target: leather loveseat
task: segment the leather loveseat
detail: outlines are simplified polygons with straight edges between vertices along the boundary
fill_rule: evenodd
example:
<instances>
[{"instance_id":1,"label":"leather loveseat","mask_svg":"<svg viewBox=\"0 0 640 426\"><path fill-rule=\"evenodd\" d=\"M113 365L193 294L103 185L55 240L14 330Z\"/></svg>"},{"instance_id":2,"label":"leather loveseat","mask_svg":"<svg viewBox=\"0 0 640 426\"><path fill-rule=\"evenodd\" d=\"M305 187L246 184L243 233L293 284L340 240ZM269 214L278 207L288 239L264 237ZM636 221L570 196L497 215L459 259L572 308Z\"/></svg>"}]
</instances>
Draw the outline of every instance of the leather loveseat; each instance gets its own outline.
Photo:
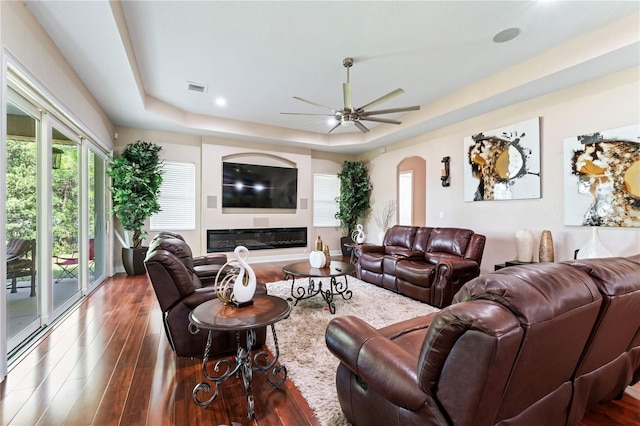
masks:
<instances>
[{"instance_id":1,"label":"leather loveseat","mask_svg":"<svg viewBox=\"0 0 640 426\"><path fill-rule=\"evenodd\" d=\"M467 281L479 275L481 261L485 244L485 236L468 229L420 227L395 225L386 232L382 245L363 245L358 247L357 277L362 280L385 288L438 307L450 305L454 295Z\"/></svg>"},{"instance_id":2,"label":"leather loveseat","mask_svg":"<svg viewBox=\"0 0 640 426\"><path fill-rule=\"evenodd\" d=\"M192 253L190 248L184 240L166 235L153 239L150 244L145 261L146 270L157 297L162 313L162 320L166 335L172 348L179 357L202 357L207 337L207 332L202 330L198 333L192 335L188 329L189 323L188 315L196 307L206 301L217 298L216 292L213 280L206 280L204 285L194 270ZM236 351L236 337L234 333L215 331L210 352L212 356L227 354ZM259 347L264 344L266 335L266 327L256 329L256 342L254 347ZM266 294L266 288L264 284L259 282L256 288L256 294ZM246 336L242 335L241 339L242 345L246 347ZM214 266L219 270L222 265L215 262Z\"/></svg>"},{"instance_id":3,"label":"leather loveseat","mask_svg":"<svg viewBox=\"0 0 640 426\"><path fill-rule=\"evenodd\" d=\"M376 329L355 317L342 317L331 320L325 332L328 349L340 360L336 382L339 401L346 416L354 425L510 425L577 425L588 406L621 396L626 386L639 378L636 354L640 317L637 312L640 301L640 256L628 258L599 259L509 267L468 281L455 296L452 304L439 312Z\"/></svg>"}]
</instances>

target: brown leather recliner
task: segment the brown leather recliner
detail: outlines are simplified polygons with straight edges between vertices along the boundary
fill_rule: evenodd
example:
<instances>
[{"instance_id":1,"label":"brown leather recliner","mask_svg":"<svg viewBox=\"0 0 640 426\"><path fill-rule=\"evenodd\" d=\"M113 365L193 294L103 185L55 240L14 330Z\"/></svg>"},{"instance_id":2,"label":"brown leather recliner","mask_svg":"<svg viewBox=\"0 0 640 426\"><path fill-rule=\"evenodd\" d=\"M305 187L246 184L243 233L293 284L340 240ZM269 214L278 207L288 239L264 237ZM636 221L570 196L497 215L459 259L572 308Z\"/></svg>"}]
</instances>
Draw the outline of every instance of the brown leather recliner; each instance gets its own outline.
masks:
<instances>
[{"instance_id":1,"label":"brown leather recliner","mask_svg":"<svg viewBox=\"0 0 640 426\"><path fill-rule=\"evenodd\" d=\"M603 303L591 337L576 371L574 381L574 388L568 424L577 426L588 408L600 402L620 398L638 370L638 361L632 353L636 351L640 354L640 349L633 339L637 340L640 327L640 258L637 262L630 258L618 257L606 259L591 259L563 262L583 271L593 279L603 298Z\"/></svg>"},{"instance_id":2,"label":"brown leather recliner","mask_svg":"<svg viewBox=\"0 0 640 426\"><path fill-rule=\"evenodd\" d=\"M568 265L549 263L509 268L470 280L454 297L453 304L434 314L402 322L377 330L355 317L340 317L332 320L325 331L328 349L340 360L336 382L339 401L346 416L354 425L484 425L507 424L565 425L572 394L572 378L600 311L602 299L594 282L587 274Z\"/></svg>"},{"instance_id":3,"label":"brown leather recliner","mask_svg":"<svg viewBox=\"0 0 640 426\"><path fill-rule=\"evenodd\" d=\"M198 256L190 256L184 258L185 264L192 272L196 274L199 280L206 285L210 285L214 281L216 276L220 270L227 261L227 256L223 253L216 253L214 254L210 254ZM181 234L171 231L161 231L154 237L150 243L150 247L153 246L156 240L164 238L176 238L185 241Z\"/></svg>"},{"instance_id":4,"label":"brown leather recliner","mask_svg":"<svg viewBox=\"0 0 640 426\"><path fill-rule=\"evenodd\" d=\"M396 225L387 231L382 245L364 245L359 247L359 256L356 270L358 278L437 307L449 306L456 292L468 281L478 276L486 239L484 235L476 234L470 229L418 227Z\"/></svg>"},{"instance_id":5,"label":"brown leather recliner","mask_svg":"<svg viewBox=\"0 0 640 426\"><path fill-rule=\"evenodd\" d=\"M150 244L145 261L146 270L157 297L162 313L164 329L171 346L177 356L192 357L202 357L208 333L204 330L192 335L188 329L189 324L188 315L196 307L206 301L217 298L214 286L202 286L199 278L188 266L192 264L191 251L189 247L182 239L165 237L157 239ZM210 352L212 356L235 352L237 347L235 333L215 331ZM256 342L254 347L259 347L264 344L266 335L266 327L256 329ZM262 283L258 283L255 294L266 294L266 286ZM246 337L242 332L241 339L242 346L246 346Z\"/></svg>"}]
</instances>

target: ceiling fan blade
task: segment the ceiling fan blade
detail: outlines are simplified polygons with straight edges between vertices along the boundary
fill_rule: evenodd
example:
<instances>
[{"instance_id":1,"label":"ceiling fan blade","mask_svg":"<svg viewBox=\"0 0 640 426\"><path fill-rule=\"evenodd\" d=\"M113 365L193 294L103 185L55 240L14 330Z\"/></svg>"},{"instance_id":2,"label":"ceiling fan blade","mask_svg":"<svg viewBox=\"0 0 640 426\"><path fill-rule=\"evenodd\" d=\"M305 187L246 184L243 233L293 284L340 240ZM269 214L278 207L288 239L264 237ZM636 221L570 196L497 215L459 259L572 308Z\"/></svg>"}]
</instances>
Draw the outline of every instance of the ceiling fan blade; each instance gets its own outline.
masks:
<instances>
[{"instance_id":1,"label":"ceiling fan blade","mask_svg":"<svg viewBox=\"0 0 640 426\"><path fill-rule=\"evenodd\" d=\"M364 133L370 132L369 131L369 129L363 125L363 124L358 121L354 121L354 125Z\"/></svg>"},{"instance_id":2,"label":"ceiling fan blade","mask_svg":"<svg viewBox=\"0 0 640 426\"><path fill-rule=\"evenodd\" d=\"M329 114L311 113L300 113L286 112L282 112L279 114L288 115L295 115L314 116L328 116L330 117L334 115L335 114Z\"/></svg>"},{"instance_id":3,"label":"ceiling fan blade","mask_svg":"<svg viewBox=\"0 0 640 426\"><path fill-rule=\"evenodd\" d=\"M349 83L343 83L343 89L344 109L347 110L351 110L353 109L352 104L352 97L351 84Z\"/></svg>"},{"instance_id":4,"label":"ceiling fan blade","mask_svg":"<svg viewBox=\"0 0 640 426\"><path fill-rule=\"evenodd\" d=\"M405 92L404 91L404 90L400 88L397 89L357 109L360 110L366 110L366 109L391 99Z\"/></svg>"},{"instance_id":5,"label":"ceiling fan blade","mask_svg":"<svg viewBox=\"0 0 640 426\"><path fill-rule=\"evenodd\" d=\"M336 129L341 126L341 124L339 121L334 127L330 129L328 133L330 133L334 131Z\"/></svg>"},{"instance_id":6,"label":"ceiling fan blade","mask_svg":"<svg viewBox=\"0 0 640 426\"><path fill-rule=\"evenodd\" d=\"M360 120L362 120L376 122L391 124L402 124L402 122L395 120L379 118L371 117L362 117L361 115Z\"/></svg>"},{"instance_id":7,"label":"ceiling fan blade","mask_svg":"<svg viewBox=\"0 0 640 426\"><path fill-rule=\"evenodd\" d=\"M410 106L408 107L404 107L388 109L384 110L368 111L364 111L358 114L362 117L373 115L385 114L403 112L409 111L420 110L420 106Z\"/></svg>"},{"instance_id":8,"label":"ceiling fan blade","mask_svg":"<svg viewBox=\"0 0 640 426\"><path fill-rule=\"evenodd\" d=\"M337 111L333 109L324 105L311 101L295 96L293 98L312 105L327 109L333 112L334 113Z\"/></svg>"}]
</instances>

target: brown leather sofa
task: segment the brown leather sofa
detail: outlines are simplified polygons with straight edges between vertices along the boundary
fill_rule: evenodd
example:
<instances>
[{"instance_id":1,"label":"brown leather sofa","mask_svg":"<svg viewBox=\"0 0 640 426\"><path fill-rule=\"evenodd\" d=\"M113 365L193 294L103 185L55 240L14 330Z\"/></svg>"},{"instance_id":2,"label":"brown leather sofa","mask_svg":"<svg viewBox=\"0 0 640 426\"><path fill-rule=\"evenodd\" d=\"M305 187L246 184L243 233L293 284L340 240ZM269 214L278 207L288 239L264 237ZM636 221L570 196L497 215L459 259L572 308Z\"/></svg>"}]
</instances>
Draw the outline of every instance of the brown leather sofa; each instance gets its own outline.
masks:
<instances>
[{"instance_id":1,"label":"brown leather sofa","mask_svg":"<svg viewBox=\"0 0 640 426\"><path fill-rule=\"evenodd\" d=\"M154 238L150 244L145 261L146 270L157 297L162 313L162 320L166 335L177 356L186 357L202 357L208 333L202 330L198 333L192 335L188 329L189 324L188 315L196 307L206 301L217 298L217 294L213 285L205 286L193 269L193 260L190 248L183 240L165 235L160 238ZM212 356L227 354L236 351L236 338L234 333L222 332L215 331L210 352ZM266 335L266 328L256 329L256 342L254 347L259 347L264 344ZM266 294L266 286L262 283L258 283L255 294ZM241 344L246 347L246 336L241 335ZM213 281L205 281L212 285Z\"/></svg>"},{"instance_id":2,"label":"brown leather sofa","mask_svg":"<svg viewBox=\"0 0 640 426\"><path fill-rule=\"evenodd\" d=\"M484 235L476 234L472 230L456 228L440 228L405 226L396 225L388 230L381 245L362 245L357 248L358 260L356 268L358 278L437 307L444 307L450 304L454 296L464 283L478 276L486 239Z\"/></svg>"},{"instance_id":3,"label":"brown leather sofa","mask_svg":"<svg viewBox=\"0 0 640 426\"><path fill-rule=\"evenodd\" d=\"M453 304L436 313L376 329L354 317L342 317L331 320L325 332L328 349L340 360L336 381L338 396L343 411L353 425L493 425L497 424L558 425L576 425L588 406L620 395L638 372L634 357L640 320L637 309L640 289L640 262L632 257L540 264L506 268L471 280L455 295Z\"/></svg>"}]
</instances>

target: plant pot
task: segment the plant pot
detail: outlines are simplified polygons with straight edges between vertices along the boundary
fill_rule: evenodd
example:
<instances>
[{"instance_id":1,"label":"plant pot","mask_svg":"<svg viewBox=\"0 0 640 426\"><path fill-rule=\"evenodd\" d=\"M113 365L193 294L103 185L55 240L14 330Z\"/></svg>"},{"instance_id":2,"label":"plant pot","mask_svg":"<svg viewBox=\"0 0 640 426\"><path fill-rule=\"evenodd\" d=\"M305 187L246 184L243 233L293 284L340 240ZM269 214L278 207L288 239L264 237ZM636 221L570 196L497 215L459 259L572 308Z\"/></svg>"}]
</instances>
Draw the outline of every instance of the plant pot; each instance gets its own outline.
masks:
<instances>
[{"instance_id":1,"label":"plant pot","mask_svg":"<svg viewBox=\"0 0 640 426\"><path fill-rule=\"evenodd\" d=\"M345 236L346 237L341 237L341 249L343 257L351 257L351 252L352 252L354 248L353 246L354 242L351 237ZM347 245L351 245L352 246L347 246Z\"/></svg>"},{"instance_id":2,"label":"plant pot","mask_svg":"<svg viewBox=\"0 0 640 426\"><path fill-rule=\"evenodd\" d=\"M139 248L122 248L122 259L123 265L127 274L132 276L137 275L141 275L146 274L146 269L144 263L148 247L143 247Z\"/></svg>"}]
</instances>

